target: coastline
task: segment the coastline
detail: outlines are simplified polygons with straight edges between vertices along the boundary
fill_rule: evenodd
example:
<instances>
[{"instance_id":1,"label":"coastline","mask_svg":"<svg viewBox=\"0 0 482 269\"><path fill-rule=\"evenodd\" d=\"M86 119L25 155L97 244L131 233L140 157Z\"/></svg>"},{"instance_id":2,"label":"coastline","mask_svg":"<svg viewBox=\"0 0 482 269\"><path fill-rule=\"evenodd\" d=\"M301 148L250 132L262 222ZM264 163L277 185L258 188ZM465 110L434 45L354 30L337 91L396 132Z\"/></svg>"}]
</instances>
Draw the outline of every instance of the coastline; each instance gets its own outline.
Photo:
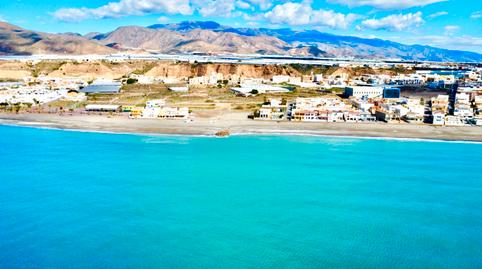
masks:
<instances>
[{"instance_id":1,"label":"coastline","mask_svg":"<svg viewBox=\"0 0 482 269\"><path fill-rule=\"evenodd\" d=\"M142 119L130 119L124 116L88 115L29 114L29 113L18 114L0 113L0 125L9 125L79 131L84 131L125 134L156 135L179 135L202 136L213 136L220 131L229 130L231 135L289 135L312 136L329 136L333 137L390 139L436 141L482 142L482 128L470 126L451 127L397 123L327 123L287 122L257 121L247 119L246 113L238 112L226 112L222 117L208 118L196 118L191 122L180 120Z\"/></svg>"}]
</instances>

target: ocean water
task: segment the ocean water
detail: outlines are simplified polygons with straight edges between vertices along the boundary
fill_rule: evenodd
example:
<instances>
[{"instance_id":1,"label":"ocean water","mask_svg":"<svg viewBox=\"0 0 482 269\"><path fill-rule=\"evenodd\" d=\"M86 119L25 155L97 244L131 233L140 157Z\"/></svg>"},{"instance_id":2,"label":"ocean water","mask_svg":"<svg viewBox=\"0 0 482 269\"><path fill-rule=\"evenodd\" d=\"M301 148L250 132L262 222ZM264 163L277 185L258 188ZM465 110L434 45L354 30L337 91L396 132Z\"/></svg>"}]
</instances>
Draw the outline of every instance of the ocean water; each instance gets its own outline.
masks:
<instances>
[{"instance_id":1,"label":"ocean water","mask_svg":"<svg viewBox=\"0 0 482 269\"><path fill-rule=\"evenodd\" d=\"M123 135L65 131L6 126L0 126L0 268L290 268L482 268L482 144L385 140L324 137L279 136L236 136L228 138Z\"/></svg>"}]
</instances>

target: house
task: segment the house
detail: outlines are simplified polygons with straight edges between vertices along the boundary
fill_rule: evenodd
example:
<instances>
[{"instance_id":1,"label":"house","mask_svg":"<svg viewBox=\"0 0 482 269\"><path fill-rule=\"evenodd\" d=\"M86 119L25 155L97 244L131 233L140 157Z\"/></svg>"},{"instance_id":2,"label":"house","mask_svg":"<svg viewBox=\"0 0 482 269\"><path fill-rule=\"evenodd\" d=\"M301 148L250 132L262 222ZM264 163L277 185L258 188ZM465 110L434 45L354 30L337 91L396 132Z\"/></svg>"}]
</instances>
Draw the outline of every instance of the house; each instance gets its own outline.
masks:
<instances>
[{"instance_id":1,"label":"house","mask_svg":"<svg viewBox=\"0 0 482 269\"><path fill-rule=\"evenodd\" d=\"M438 110L444 112L445 114L448 113L449 100L449 96L447 95L439 95L436 97L432 97L431 100L431 107L432 111L436 111Z\"/></svg>"},{"instance_id":2,"label":"house","mask_svg":"<svg viewBox=\"0 0 482 269\"><path fill-rule=\"evenodd\" d=\"M264 104L258 111L255 115L254 119L265 120L281 120L285 119L285 116L287 111L287 107L286 103L283 104L282 100L277 98L272 98L268 104Z\"/></svg>"},{"instance_id":3,"label":"house","mask_svg":"<svg viewBox=\"0 0 482 269\"><path fill-rule=\"evenodd\" d=\"M345 103L339 99L334 97L317 97L315 98L297 98L294 103L290 105L290 110L289 108L288 114L291 120L296 121L315 121L334 122L345 121L345 113L348 109Z\"/></svg>"},{"instance_id":4,"label":"house","mask_svg":"<svg viewBox=\"0 0 482 269\"><path fill-rule=\"evenodd\" d=\"M379 121L389 122L392 121L398 120L401 118L393 111L382 109L377 109L375 113L376 120Z\"/></svg>"},{"instance_id":5,"label":"house","mask_svg":"<svg viewBox=\"0 0 482 269\"><path fill-rule=\"evenodd\" d=\"M375 106L376 105L372 102L369 102L364 100L356 99L351 99L352 106L364 112L366 112L370 110L371 108Z\"/></svg>"},{"instance_id":6,"label":"house","mask_svg":"<svg viewBox=\"0 0 482 269\"><path fill-rule=\"evenodd\" d=\"M162 110L160 109L166 105L166 103L165 99L156 99L154 100L150 100L146 102L146 106L143 110L142 115L143 118L157 118Z\"/></svg>"},{"instance_id":7,"label":"house","mask_svg":"<svg viewBox=\"0 0 482 269\"><path fill-rule=\"evenodd\" d=\"M290 81L290 76L284 75L277 75L272 77L272 82L276 84L287 83Z\"/></svg>"},{"instance_id":8,"label":"house","mask_svg":"<svg viewBox=\"0 0 482 269\"><path fill-rule=\"evenodd\" d=\"M454 113L453 111L454 116L457 116L465 118L473 117L474 116L474 112L471 106L470 97L468 94L464 93L456 93L456 95L454 105Z\"/></svg>"},{"instance_id":9,"label":"house","mask_svg":"<svg viewBox=\"0 0 482 269\"><path fill-rule=\"evenodd\" d=\"M409 112L403 116L402 115L402 119L410 123L423 123L424 119L424 115L422 114L423 115L413 112Z\"/></svg>"},{"instance_id":10,"label":"house","mask_svg":"<svg viewBox=\"0 0 482 269\"><path fill-rule=\"evenodd\" d=\"M439 110L437 111L432 112L431 118L432 120L432 124L435 125L441 126L445 124L445 112Z\"/></svg>"},{"instance_id":11,"label":"house","mask_svg":"<svg viewBox=\"0 0 482 269\"><path fill-rule=\"evenodd\" d=\"M146 102L146 107L142 109L140 114L137 108L134 114L131 111L131 118L135 118L139 117L152 119L159 118L171 119L178 118L178 119L185 118L189 116L189 107L171 107L166 105L165 99L157 99L155 100L150 100Z\"/></svg>"},{"instance_id":12,"label":"house","mask_svg":"<svg viewBox=\"0 0 482 269\"><path fill-rule=\"evenodd\" d=\"M375 116L368 112L361 112L359 115L360 121L365 122L375 122L376 120L376 116Z\"/></svg>"},{"instance_id":13,"label":"house","mask_svg":"<svg viewBox=\"0 0 482 269\"><path fill-rule=\"evenodd\" d=\"M161 111L161 107L147 107L147 106L143 109L142 114L142 118L153 119L158 117Z\"/></svg>"},{"instance_id":14,"label":"house","mask_svg":"<svg viewBox=\"0 0 482 269\"><path fill-rule=\"evenodd\" d=\"M445 125L448 126L461 126L465 125L466 121L463 117L455 116L451 115L447 115L445 118Z\"/></svg>"},{"instance_id":15,"label":"house","mask_svg":"<svg viewBox=\"0 0 482 269\"><path fill-rule=\"evenodd\" d=\"M189 115L189 108L185 107L162 107L158 115L158 117L163 118L187 118Z\"/></svg>"},{"instance_id":16,"label":"house","mask_svg":"<svg viewBox=\"0 0 482 269\"><path fill-rule=\"evenodd\" d=\"M344 115L344 120L347 122L357 122L361 121L361 117L360 116L361 112L359 111L346 111Z\"/></svg>"},{"instance_id":17,"label":"house","mask_svg":"<svg viewBox=\"0 0 482 269\"><path fill-rule=\"evenodd\" d=\"M169 87L169 90L175 92L186 93L190 90L189 89L186 85L185 87Z\"/></svg>"}]
</instances>

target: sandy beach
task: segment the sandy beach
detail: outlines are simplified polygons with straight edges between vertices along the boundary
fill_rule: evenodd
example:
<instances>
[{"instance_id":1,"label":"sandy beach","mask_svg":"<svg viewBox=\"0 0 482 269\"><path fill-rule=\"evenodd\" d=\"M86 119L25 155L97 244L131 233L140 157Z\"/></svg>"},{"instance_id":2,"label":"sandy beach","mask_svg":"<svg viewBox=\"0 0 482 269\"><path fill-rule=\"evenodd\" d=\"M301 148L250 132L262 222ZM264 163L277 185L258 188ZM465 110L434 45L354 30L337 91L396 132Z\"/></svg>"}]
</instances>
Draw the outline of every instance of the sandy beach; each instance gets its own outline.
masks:
<instances>
[{"instance_id":1,"label":"sandy beach","mask_svg":"<svg viewBox=\"0 0 482 269\"><path fill-rule=\"evenodd\" d=\"M390 123L319 123L256 121L247 118L247 113L239 112L227 112L221 116L209 118L196 118L190 122L183 120L141 119L130 119L126 116L88 115L26 114L10 114L0 113L0 124L6 124L39 127L124 133L197 135L214 135L220 131L227 130L232 134L286 134L309 135L368 137L377 137L400 138L444 140L475 141L482 142L482 128L470 126L456 127L434 126L424 124L420 125L403 123L398 124Z\"/></svg>"}]
</instances>

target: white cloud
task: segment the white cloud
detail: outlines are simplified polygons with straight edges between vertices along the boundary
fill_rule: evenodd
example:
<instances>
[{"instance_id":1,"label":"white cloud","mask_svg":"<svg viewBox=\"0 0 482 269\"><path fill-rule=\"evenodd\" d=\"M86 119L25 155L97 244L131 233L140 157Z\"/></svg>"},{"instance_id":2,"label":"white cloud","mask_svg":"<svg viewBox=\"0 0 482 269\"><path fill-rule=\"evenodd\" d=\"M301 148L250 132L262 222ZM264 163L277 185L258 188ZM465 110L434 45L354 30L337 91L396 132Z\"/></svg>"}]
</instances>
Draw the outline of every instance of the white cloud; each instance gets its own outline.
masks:
<instances>
[{"instance_id":1,"label":"white cloud","mask_svg":"<svg viewBox=\"0 0 482 269\"><path fill-rule=\"evenodd\" d=\"M0 22L7 22L7 21L1 14L0 17Z\"/></svg>"},{"instance_id":2,"label":"white cloud","mask_svg":"<svg viewBox=\"0 0 482 269\"><path fill-rule=\"evenodd\" d=\"M439 11L441 12L437 12L430 15L428 17L432 19L438 17L448 15L448 12L444 11Z\"/></svg>"},{"instance_id":3,"label":"white cloud","mask_svg":"<svg viewBox=\"0 0 482 269\"><path fill-rule=\"evenodd\" d=\"M54 17L59 20L69 22L78 22L87 19L93 19L116 18L135 15L136 16L148 14L173 14L190 15L197 11L201 16L206 17L212 16L221 17L226 17L239 16L242 14L236 9L266 10L273 6L273 0L116 0L116 2L109 2L108 4L95 8L63 8L58 10L53 13Z\"/></svg>"},{"instance_id":4,"label":"white cloud","mask_svg":"<svg viewBox=\"0 0 482 269\"><path fill-rule=\"evenodd\" d=\"M470 17L470 18L475 19L477 19L482 18L482 11L475 11L477 12L473 12Z\"/></svg>"},{"instance_id":5,"label":"white cloud","mask_svg":"<svg viewBox=\"0 0 482 269\"><path fill-rule=\"evenodd\" d=\"M175 14L190 15L193 11L191 6L189 0L121 0L118 2L111 2L97 8L63 8L58 10L53 13L53 16L59 20L70 22L75 22L91 18L95 19L112 18L117 18L132 15L140 15L156 13Z\"/></svg>"},{"instance_id":6,"label":"white cloud","mask_svg":"<svg viewBox=\"0 0 482 269\"><path fill-rule=\"evenodd\" d=\"M465 35L459 36L432 35L431 35L426 36L420 36L406 37L398 41L404 42L408 44L423 44L443 48L459 50L476 51L474 52L482 53L482 37L469 36Z\"/></svg>"},{"instance_id":7,"label":"white cloud","mask_svg":"<svg viewBox=\"0 0 482 269\"><path fill-rule=\"evenodd\" d=\"M273 1L271 0L247 0L247 2L251 3L251 4L259 6L260 9L262 10L266 10L270 8L273 4Z\"/></svg>"},{"instance_id":8,"label":"white cloud","mask_svg":"<svg viewBox=\"0 0 482 269\"><path fill-rule=\"evenodd\" d=\"M236 7L237 7L241 9L247 9L251 8L251 5L247 2L241 1L243 0L239 0L237 1L236 2Z\"/></svg>"},{"instance_id":9,"label":"white cloud","mask_svg":"<svg viewBox=\"0 0 482 269\"><path fill-rule=\"evenodd\" d=\"M93 16L92 15L88 9L84 8L63 8L54 12L53 15L55 18L61 21L70 22L78 22L89 18Z\"/></svg>"},{"instance_id":10,"label":"white cloud","mask_svg":"<svg viewBox=\"0 0 482 269\"><path fill-rule=\"evenodd\" d=\"M459 26L455 25L448 25L444 27L446 34L452 34L452 33L457 31L461 28Z\"/></svg>"},{"instance_id":11,"label":"white cloud","mask_svg":"<svg viewBox=\"0 0 482 269\"><path fill-rule=\"evenodd\" d=\"M337 13L331 10L314 10L308 2L298 3L289 2L287 3L275 6L271 11L267 12L264 16L266 20L273 24L285 24L297 26L298 25L304 25L325 26L333 28L345 28L358 18L358 16L354 14L347 14Z\"/></svg>"},{"instance_id":12,"label":"white cloud","mask_svg":"<svg viewBox=\"0 0 482 269\"><path fill-rule=\"evenodd\" d=\"M434 3L448 1L446 0L327 0L332 3L343 4L351 7L364 6L370 6L379 9L388 10L392 10L399 9L397 10L406 9L413 7L425 6Z\"/></svg>"},{"instance_id":13,"label":"white cloud","mask_svg":"<svg viewBox=\"0 0 482 269\"><path fill-rule=\"evenodd\" d=\"M168 23L170 19L169 18L165 16L162 16L157 19L157 21L161 23Z\"/></svg>"},{"instance_id":14,"label":"white cloud","mask_svg":"<svg viewBox=\"0 0 482 269\"><path fill-rule=\"evenodd\" d=\"M384 17L380 19L368 19L361 22L361 28L366 28L374 30L402 31L413 28L413 27L417 27L424 23L421 12L415 12L417 13L397 14L391 15Z\"/></svg>"},{"instance_id":15,"label":"white cloud","mask_svg":"<svg viewBox=\"0 0 482 269\"><path fill-rule=\"evenodd\" d=\"M221 17L231 17L233 12L236 8L236 3L232 0L197 0L193 1L193 5L199 6L199 13L204 17L214 16Z\"/></svg>"}]
</instances>

